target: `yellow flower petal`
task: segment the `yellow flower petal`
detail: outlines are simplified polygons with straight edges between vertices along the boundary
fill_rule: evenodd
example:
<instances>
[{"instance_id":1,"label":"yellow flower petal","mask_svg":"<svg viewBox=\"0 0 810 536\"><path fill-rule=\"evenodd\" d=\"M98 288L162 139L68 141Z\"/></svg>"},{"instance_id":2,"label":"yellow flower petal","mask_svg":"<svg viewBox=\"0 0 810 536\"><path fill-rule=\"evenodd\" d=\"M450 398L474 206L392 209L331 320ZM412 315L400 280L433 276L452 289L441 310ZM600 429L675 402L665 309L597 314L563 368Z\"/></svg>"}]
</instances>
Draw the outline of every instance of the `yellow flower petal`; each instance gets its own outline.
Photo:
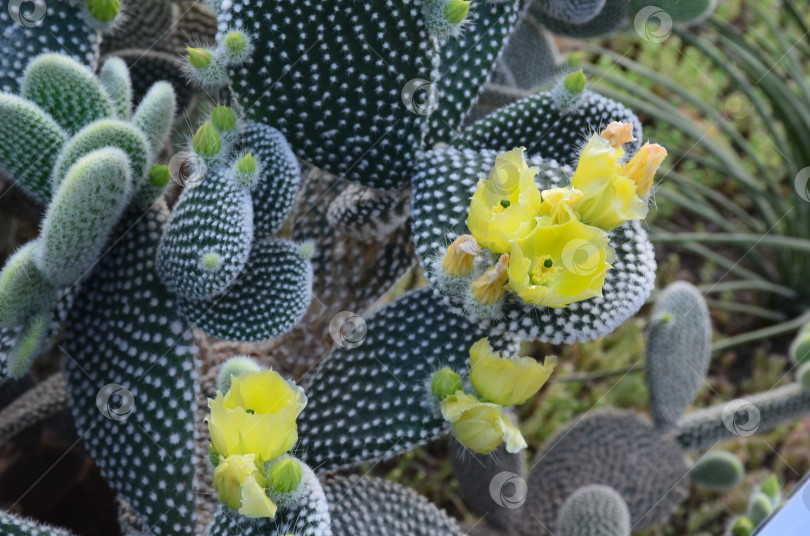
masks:
<instances>
[{"instance_id":1,"label":"yellow flower petal","mask_svg":"<svg viewBox=\"0 0 810 536\"><path fill-rule=\"evenodd\" d=\"M473 451L482 454L488 454L497 448L503 441L504 436L502 423L501 408L493 404L481 404L464 412L453 425L456 438L461 444Z\"/></svg>"},{"instance_id":2,"label":"yellow flower petal","mask_svg":"<svg viewBox=\"0 0 810 536\"><path fill-rule=\"evenodd\" d=\"M254 518L273 518L278 508L267 496L264 489L259 484L254 476L250 476L243 484L241 490L241 506L238 510L239 513L247 517Z\"/></svg>"},{"instance_id":3,"label":"yellow flower petal","mask_svg":"<svg viewBox=\"0 0 810 536\"><path fill-rule=\"evenodd\" d=\"M643 197L649 192L656 172L667 155L667 151L661 145L645 143L631 160L624 168L623 173L632 180L636 187L637 194Z\"/></svg>"},{"instance_id":4,"label":"yellow flower petal","mask_svg":"<svg viewBox=\"0 0 810 536\"><path fill-rule=\"evenodd\" d=\"M483 403L475 397L467 394L461 390L457 390L454 394L450 395L443 400L441 404L441 410L443 418L452 424L457 421L465 411L466 411Z\"/></svg>"},{"instance_id":5,"label":"yellow flower petal","mask_svg":"<svg viewBox=\"0 0 810 536\"><path fill-rule=\"evenodd\" d=\"M208 424L214 448L222 457L237 454L255 454L259 464L278 458L289 450L297 440L297 428L296 419L306 404L306 398L300 388L282 378L275 371L261 371L242 374L233 378L232 386L226 395L218 391L215 400L208 400L211 411Z\"/></svg>"},{"instance_id":6,"label":"yellow flower petal","mask_svg":"<svg viewBox=\"0 0 810 536\"><path fill-rule=\"evenodd\" d=\"M638 196L636 190L636 183L624 174L621 162L624 152L620 149L612 147L606 139L594 135L583 150L570 186L582 192L583 196L576 206L576 211L582 222L609 231L614 229L625 221L643 219L647 216L648 204Z\"/></svg>"},{"instance_id":7,"label":"yellow flower petal","mask_svg":"<svg viewBox=\"0 0 810 536\"><path fill-rule=\"evenodd\" d=\"M245 455L236 455L220 458L220 462L215 468L213 474L213 483L214 487L217 491L219 501L227 505L234 510L238 510L242 505L242 486L251 475L258 471L253 453Z\"/></svg>"},{"instance_id":8,"label":"yellow flower petal","mask_svg":"<svg viewBox=\"0 0 810 536\"><path fill-rule=\"evenodd\" d=\"M476 256L481 252L481 248L471 235L462 235L455 240L449 247L442 263L442 269L449 275L456 277L464 276L468 274L472 271L474 261Z\"/></svg>"},{"instance_id":9,"label":"yellow flower petal","mask_svg":"<svg viewBox=\"0 0 810 536\"><path fill-rule=\"evenodd\" d=\"M504 406L517 405L522 404L537 392L546 382L553 371L556 364L556 359L546 358L545 364L541 364L529 357L519 357L508 359L494 352L487 338L483 338L475 343L470 349L470 361L471 365L470 380L476 390L483 400Z\"/></svg>"},{"instance_id":10,"label":"yellow flower petal","mask_svg":"<svg viewBox=\"0 0 810 536\"><path fill-rule=\"evenodd\" d=\"M626 143L637 140L632 133L633 127L632 123L622 123L613 121L600 134L600 136L608 141L613 148L620 148Z\"/></svg>"},{"instance_id":11,"label":"yellow flower petal","mask_svg":"<svg viewBox=\"0 0 810 536\"><path fill-rule=\"evenodd\" d=\"M540 207L542 198L534 182L538 169L527 165L523 155L525 148L518 148L497 156L493 168L488 179L479 180L476 191L472 198L467 223L471 233L481 246L497 253L506 253L509 249L509 242L522 231L525 235L530 229L525 229L526 224L531 224Z\"/></svg>"},{"instance_id":12,"label":"yellow flower petal","mask_svg":"<svg viewBox=\"0 0 810 536\"><path fill-rule=\"evenodd\" d=\"M566 187L544 190L542 193L543 202L540 209L539 214L548 218L548 223L557 224L564 223L577 218L575 211L575 207L584 196L584 194L578 190Z\"/></svg>"},{"instance_id":13,"label":"yellow flower petal","mask_svg":"<svg viewBox=\"0 0 810 536\"><path fill-rule=\"evenodd\" d=\"M513 454L521 451L527 447L527 444L520 431L512 422L511 420L506 417L501 416L500 423L502 436L503 440L506 444L506 451Z\"/></svg>"},{"instance_id":14,"label":"yellow flower petal","mask_svg":"<svg viewBox=\"0 0 810 536\"><path fill-rule=\"evenodd\" d=\"M575 220L559 225L538 224L530 235L512 245L508 270L508 286L526 303L549 307L564 307L571 303L601 295L602 286L614 252L609 248L607 232Z\"/></svg>"},{"instance_id":15,"label":"yellow flower petal","mask_svg":"<svg viewBox=\"0 0 810 536\"><path fill-rule=\"evenodd\" d=\"M507 268L509 260L509 255L502 255L496 265L487 269L484 273L472 283L471 287L472 295L476 300L485 305L491 305L500 300L504 293L504 288L507 278Z\"/></svg>"}]
</instances>

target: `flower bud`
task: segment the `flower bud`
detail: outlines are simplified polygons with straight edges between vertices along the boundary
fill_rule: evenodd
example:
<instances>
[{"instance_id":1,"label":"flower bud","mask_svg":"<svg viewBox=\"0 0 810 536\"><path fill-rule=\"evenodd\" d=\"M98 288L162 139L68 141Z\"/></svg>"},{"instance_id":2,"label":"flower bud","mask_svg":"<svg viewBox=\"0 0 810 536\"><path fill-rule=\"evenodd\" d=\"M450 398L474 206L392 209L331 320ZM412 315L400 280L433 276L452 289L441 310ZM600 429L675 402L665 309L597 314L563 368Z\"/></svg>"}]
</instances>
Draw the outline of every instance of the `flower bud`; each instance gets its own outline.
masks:
<instances>
[{"instance_id":1,"label":"flower bud","mask_svg":"<svg viewBox=\"0 0 810 536\"><path fill-rule=\"evenodd\" d=\"M667 152L662 146L655 144L645 143L638 152L624 168L624 174L628 177L635 183L637 195L641 197L645 196L650 190L656 172L666 156Z\"/></svg>"},{"instance_id":2,"label":"flower bud","mask_svg":"<svg viewBox=\"0 0 810 536\"><path fill-rule=\"evenodd\" d=\"M293 458L286 458L276 462L271 468L267 476L270 488L279 493L290 493L297 490L303 477L302 469L298 461Z\"/></svg>"},{"instance_id":3,"label":"flower bud","mask_svg":"<svg viewBox=\"0 0 810 536\"><path fill-rule=\"evenodd\" d=\"M568 93L575 95L582 93L587 85L587 80L582 70L579 70L566 76L563 82L563 86Z\"/></svg>"},{"instance_id":4,"label":"flower bud","mask_svg":"<svg viewBox=\"0 0 810 536\"><path fill-rule=\"evenodd\" d=\"M445 7L444 14L447 21L453 24L460 24L467 16L471 2L466 0L450 0Z\"/></svg>"},{"instance_id":5,"label":"flower bud","mask_svg":"<svg viewBox=\"0 0 810 536\"><path fill-rule=\"evenodd\" d=\"M481 248L476 241L471 235L462 235L455 240L449 247L442 263L442 268L446 274L456 277L465 276L472 271L475 256L481 252Z\"/></svg>"},{"instance_id":6,"label":"flower bud","mask_svg":"<svg viewBox=\"0 0 810 536\"><path fill-rule=\"evenodd\" d=\"M152 186L159 188L163 188L170 182L171 178L169 167L164 165L157 165L152 167L149 173L149 181Z\"/></svg>"},{"instance_id":7,"label":"flower bud","mask_svg":"<svg viewBox=\"0 0 810 536\"><path fill-rule=\"evenodd\" d=\"M457 391L462 389L462 383L459 375L448 367L444 367L434 374L431 383L431 391L440 401L451 395Z\"/></svg>"},{"instance_id":8,"label":"flower bud","mask_svg":"<svg viewBox=\"0 0 810 536\"><path fill-rule=\"evenodd\" d=\"M211 64L213 60L213 56L211 52L204 48L197 48L187 47L187 53L189 64L196 69L202 70L208 68Z\"/></svg>"},{"instance_id":9,"label":"flower bud","mask_svg":"<svg viewBox=\"0 0 810 536\"><path fill-rule=\"evenodd\" d=\"M230 132L236 127L237 119L232 109L226 106L217 106L211 111L210 119L213 126L220 132Z\"/></svg>"},{"instance_id":10,"label":"flower bud","mask_svg":"<svg viewBox=\"0 0 810 536\"><path fill-rule=\"evenodd\" d=\"M222 141L216 129L210 122L206 121L196 132L192 140L192 147L196 153L203 157L212 158L218 155L222 148Z\"/></svg>"},{"instance_id":11,"label":"flower bud","mask_svg":"<svg viewBox=\"0 0 810 536\"><path fill-rule=\"evenodd\" d=\"M114 20L120 11L121 7L121 0L88 0L88 10L92 17L101 22L110 22Z\"/></svg>"},{"instance_id":12,"label":"flower bud","mask_svg":"<svg viewBox=\"0 0 810 536\"><path fill-rule=\"evenodd\" d=\"M507 271L509 255L505 254L500 257L497 264L489 269L482 275L474 281L471 288L473 296L477 301L484 305L491 305L500 300L504 293L504 286L508 277Z\"/></svg>"}]
</instances>

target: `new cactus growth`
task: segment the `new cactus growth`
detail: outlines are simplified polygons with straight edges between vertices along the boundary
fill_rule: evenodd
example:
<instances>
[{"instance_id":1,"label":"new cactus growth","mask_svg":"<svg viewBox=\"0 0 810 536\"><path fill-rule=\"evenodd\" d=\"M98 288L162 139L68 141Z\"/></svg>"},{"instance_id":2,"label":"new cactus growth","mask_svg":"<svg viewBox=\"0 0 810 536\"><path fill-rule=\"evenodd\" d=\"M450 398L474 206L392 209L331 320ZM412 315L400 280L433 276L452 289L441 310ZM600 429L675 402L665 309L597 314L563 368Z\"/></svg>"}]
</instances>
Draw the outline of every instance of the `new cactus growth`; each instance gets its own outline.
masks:
<instances>
[{"instance_id":1,"label":"new cactus growth","mask_svg":"<svg viewBox=\"0 0 810 536\"><path fill-rule=\"evenodd\" d=\"M629 536L631 532L631 524L630 513L621 495L608 486L596 485L590 485L579 489L572 494L563 505L557 520L558 533L562 536Z\"/></svg>"}]
</instances>

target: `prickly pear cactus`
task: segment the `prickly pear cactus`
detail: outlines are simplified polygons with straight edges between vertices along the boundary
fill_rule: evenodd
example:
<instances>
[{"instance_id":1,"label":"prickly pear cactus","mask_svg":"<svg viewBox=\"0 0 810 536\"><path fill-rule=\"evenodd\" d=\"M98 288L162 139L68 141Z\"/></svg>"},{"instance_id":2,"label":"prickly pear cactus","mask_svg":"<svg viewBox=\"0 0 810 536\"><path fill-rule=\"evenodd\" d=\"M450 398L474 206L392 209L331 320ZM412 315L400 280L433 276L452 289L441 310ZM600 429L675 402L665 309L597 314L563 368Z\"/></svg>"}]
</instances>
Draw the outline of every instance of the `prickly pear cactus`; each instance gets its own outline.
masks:
<instances>
[{"instance_id":1,"label":"prickly pear cactus","mask_svg":"<svg viewBox=\"0 0 810 536\"><path fill-rule=\"evenodd\" d=\"M631 532L631 522L630 513L621 495L613 489L607 486L597 485L589 485L576 491L566 500L561 509L557 521L558 533L562 536L629 536Z\"/></svg>"}]
</instances>

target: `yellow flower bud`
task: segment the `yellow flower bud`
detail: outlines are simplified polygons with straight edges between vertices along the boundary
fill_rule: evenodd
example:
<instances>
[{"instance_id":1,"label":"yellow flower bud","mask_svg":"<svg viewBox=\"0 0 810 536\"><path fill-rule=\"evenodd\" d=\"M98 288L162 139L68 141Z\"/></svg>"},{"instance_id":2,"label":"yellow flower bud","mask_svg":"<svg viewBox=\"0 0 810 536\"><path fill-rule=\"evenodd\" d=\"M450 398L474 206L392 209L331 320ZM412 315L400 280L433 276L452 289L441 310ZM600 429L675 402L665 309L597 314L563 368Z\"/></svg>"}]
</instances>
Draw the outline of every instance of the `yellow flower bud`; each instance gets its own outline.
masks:
<instances>
[{"instance_id":1,"label":"yellow flower bud","mask_svg":"<svg viewBox=\"0 0 810 536\"><path fill-rule=\"evenodd\" d=\"M296 490L300 484L303 477L302 469L298 461L293 458L286 458L276 462L272 467L268 473L268 479L269 487L280 493L289 493Z\"/></svg>"},{"instance_id":2,"label":"yellow flower bud","mask_svg":"<svg viewBox=\"0 0 810 536\"><path fill-rule=\"evenodd\" d=\"M641 197L645 196L650 190L656 172L667 155L667 151L661 145L645 143L638 152L624 168L623 173L635 183L637 195Z\"/></svg>"},{"instance_id":3,"label":"yellow flower bud","mask_svg":"<svg viewBox=\"0 0 810 536\"><path fill-rule=\"evenodd\" d=\"M257 464L261 465L278 458L291 449L298 439L296 419L305 406L307 401L302 389L291 382L285 381L276 371L266 370L245 373L232 377L230 389L224 394L218 390L216 399L208 401L211 412L208 422L209 430L214 447L219 454L225 457L237 454L255 454Z\"/></svg>"},{"instance_id":4,"label":"yellow flower bud","mask_svg":"<svg viewBox=\"0 0 810 536\"><path fill-rule=\"evenodd\" d=\"M233 510L238 510L242 505L242 486L248 478L258 472L254 454L246 454L244 455L234 455L226 457L220 457L218 465L214 468L213 482L214 488L217 490L219 501L227 505Z\"/></svg>"},{"instance_id":5,"label":"yellow flower bud","mask_svg":"<svg viewBox=\"0 0 810 536\"><path fill-rule=\"evenodd\" d=\"M431 383L431 390L434 395L441 400L461 389L462 389L462 383L459 375L448 367L444 367L434 374Z\"/></svg>"},{"instance_id":6,"label":"yellow flower bud","mask_svg":"<svg viewBox=\"0 0 810 536\"><path fill-rule=\"evenodd\" d=\"M471 235L462 235L455 240L449 247L442 263L443 270L449 275L456 277L467 275L472 271L475 256L481 252L481 248L476 241Z\"/></svg>"},{"instance_id":7,"label":"yellow flower bud","mask_svg":"<svg viewBox=\"0 0 810 536\"><path fill-rule=\"evenodd\" d=\"M547 357L542 365L533 359L528 357L505 358L494 352L487 338L483 338L475 343L470 349L470 361L471 367L470 380L476 390L483 400L504 406L522 404L537 392L546 382L556 366L556 358L552 356Z\"/></svg>"},{"instance_id":8,"label":"yellow flower bud","mask_svg":"<svg viewBox=\"0 0 810 536\"><path fill-rule=\"evenodd\" d=\"M527 446L520 432L509 419L502 416L502 407L496 404L481 402L476 398L459 390L442 401L441 408L443 417L452 424L456 438L464 447L481 454L488 454L497 448L502 442L506 441L507 451L511 453L519 452Z\"/></svg>"},{"instance_id":9,"label":"yellow flower bud","mask_svg":"<svg viewBox=\"0 0 810 536\"><path fill-rule=\"evenodd\" d=\"M509 259L509 255L502 255L496 265L486 270L484 274L474 281L471 288L474 298L479 302L485 305L491 305L500 300L504 293L504 286L508 278L507 269Z\"/></svg>"},{"instance_id":10,"label":"yellow flower bud","mask_svg":"<svg viewBox=\"0 0 810 536\"><path fill-rule=\"evenodd\" d=\"M608 141L613 148L620 149L625 144L632 141L636 141L636 138L632 135L633 127L632 123L622 123L613 121L600 134L600 136Z\"/></svg>"}]
</instances>

